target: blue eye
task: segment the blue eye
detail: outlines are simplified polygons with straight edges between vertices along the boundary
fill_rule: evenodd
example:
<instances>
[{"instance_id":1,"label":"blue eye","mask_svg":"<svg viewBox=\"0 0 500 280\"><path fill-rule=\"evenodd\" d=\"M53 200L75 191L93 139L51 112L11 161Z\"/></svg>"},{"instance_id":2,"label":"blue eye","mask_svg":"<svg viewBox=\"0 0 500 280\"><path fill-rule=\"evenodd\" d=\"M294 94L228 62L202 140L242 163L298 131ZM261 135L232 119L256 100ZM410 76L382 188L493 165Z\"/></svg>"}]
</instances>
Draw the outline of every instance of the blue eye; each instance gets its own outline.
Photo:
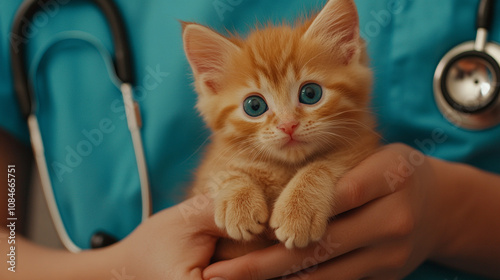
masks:
<instances>
[{"instance_id":1,"label":"blue eye","mask_svg":"<svg viewBox=\"0 0 500 280\"><path fill-rule=\"evenodd\" d=\"M268 107L265 101L259 96L251 96L247 98L246 98L243 104L244 111L250 116L253 117L257 117L261 115L267 111Z\"/></svg>"},{"instance_id":2,"label":"blue eye","mask_svg":"<svg viewBox=\"0 0 500 280\"><path fill-rule=\"evenodd\" d=\"M317 103L321 99L322 95L322 88L318 84L312 83L310 83L303 86L300 91L299 101L304 104L311 105Z\"/></svg>"}]
</instances>

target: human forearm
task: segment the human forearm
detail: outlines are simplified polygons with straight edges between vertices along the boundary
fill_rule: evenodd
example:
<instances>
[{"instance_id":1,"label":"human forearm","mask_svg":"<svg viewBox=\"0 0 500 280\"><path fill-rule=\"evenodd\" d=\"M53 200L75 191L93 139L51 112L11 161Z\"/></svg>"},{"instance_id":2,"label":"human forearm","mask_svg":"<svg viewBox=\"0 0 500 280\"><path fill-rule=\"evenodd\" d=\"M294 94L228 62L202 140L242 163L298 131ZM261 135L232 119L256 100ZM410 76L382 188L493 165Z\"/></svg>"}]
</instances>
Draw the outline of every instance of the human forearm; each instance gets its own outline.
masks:
<instances>
[{"instance_id":1,"label":"human forearm","mask_svg":"<svg viewBox=\"0 0 500 280\"><path fill-rule=\"evenodd\" d=\"M16 218L15 225L17 233L23 233L25 228L25 214L27 197L30 181L32 158L31 151L28 146L12 137L4 131L0 129L0 183L0 207L1 205L0 213L1 229L5 229L10 222L7 218ZM11 207L8 206L9 202Z\"/></svg>"},{"instance_id":2,"label":"human forearm","mask_svg":"<svg viewBox=\"0 0 500 280\"><path fill-rule=\"evenodd\" d=\"M108 249L90 251L76 254L61 250L50 249L39 246L20 236L16 236L15 243L16 247L15 254L16 259L15 266L15 272L7 270L8 266L4 265L0 272L0 279L38 279L42 280L47 279L55 280L62 279L72 279L77 280L82 279L104 279L108 280L113 278L113 272L120 274L122 268L114 265L114 259L109 257ZM5 258L10 249L10 245L5 241L7 232L4 230L0 230L0 251Z\"/></svg>"},{"instance_id":3,"label":"human forearm","mask_svg":"<svg viewBox=\"0 0 500 280\"><path fill-rule=\"evenodd\" d=\"M25 218L24 211L26 207L26 197L31 171L31 151L28 146L18 141L0 129L0 175L2 191L0 191L0 218L2 226L0 228L0 249L1 259L3 264L0 269L0 279L76 279L104 279L109 280L112 276L111 268L107 269L106 266L111 267L110 262L112 258L104 259L104 251L95 251L78 254L73 254L65 251L53 250L39 246L22 237ZM7 231L7 225L13 223L12 233ZM10 202L13 207L7 207ZM14 165L14 168L7 168ZM10 221L9 218L16 218ZM12 259L11 263L6 262Z\"/></svg>"},{"instance_id":4,"label":"human forearm","mask_svg":"<svg viewBox=\"0 0 500 280\"><path fill-rule=\"evenodd\" d=\"M445 265L491 277L500 278L500 176L482 171L465 165L452 164L436 161L437 168L439 195L442 202L438 209L442 212L435 215L443 216L441 241L433 255L432 259Z\"/></svg>"}]
</instances>

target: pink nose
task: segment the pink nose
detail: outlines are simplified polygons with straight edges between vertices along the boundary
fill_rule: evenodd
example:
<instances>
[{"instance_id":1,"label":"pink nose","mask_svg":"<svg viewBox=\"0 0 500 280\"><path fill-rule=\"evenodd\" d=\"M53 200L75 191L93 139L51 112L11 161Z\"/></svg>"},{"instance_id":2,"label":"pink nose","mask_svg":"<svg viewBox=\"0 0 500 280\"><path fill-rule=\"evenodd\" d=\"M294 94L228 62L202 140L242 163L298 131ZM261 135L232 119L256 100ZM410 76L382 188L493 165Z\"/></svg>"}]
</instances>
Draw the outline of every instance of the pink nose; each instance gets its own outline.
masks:
<instances>
[{"instance_id":1,"label":"pink nose","mask_svg":"<svg viewBox=\"0 0 500 280\"><path fill-rule=\"evenodd\" d=\"M295 121L290 121L282 123L277 126L277 128L281 130L285 133L289 135L292 135L299 124L299 122L294 120Z\"/></svg>"}]
</instances>

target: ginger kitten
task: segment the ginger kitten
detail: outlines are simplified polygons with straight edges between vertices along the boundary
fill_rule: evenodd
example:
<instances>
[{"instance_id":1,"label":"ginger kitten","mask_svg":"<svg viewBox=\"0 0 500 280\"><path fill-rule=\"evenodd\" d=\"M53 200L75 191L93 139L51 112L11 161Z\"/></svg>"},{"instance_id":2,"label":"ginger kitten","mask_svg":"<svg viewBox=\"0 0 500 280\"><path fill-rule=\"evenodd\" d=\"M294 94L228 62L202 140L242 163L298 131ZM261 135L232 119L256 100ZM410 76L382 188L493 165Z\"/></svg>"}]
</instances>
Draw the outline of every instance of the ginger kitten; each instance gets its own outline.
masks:
<instances>
[{"instance_id":1,"label":"ginger kitten","mask_svg":"<svg viewBox=\"0 0 500 280\"><path fill-rule=\"evenodd\" d=\"M287 248L303 247L322 238L335 204L335 186L340 177L375 150L378 144L378 136L373 131L374 122L368 110L372 74L368 66L364 43L360 37L357 11L353 0L330 0L316 17L292 26L287 25L271 26L255 30L245 39L235 36L225 37L204 26L192 23L183 23L184 50L193 71L198 99L197 108L212 132L212 138L200 167L191 194L208 193L214 198L216 224L236 240L250 240L264 231L268 226L273 229L277 239L285 244ZM240 246L261 247L270 244L261 237Z\"/></svg>"}]
</instances>

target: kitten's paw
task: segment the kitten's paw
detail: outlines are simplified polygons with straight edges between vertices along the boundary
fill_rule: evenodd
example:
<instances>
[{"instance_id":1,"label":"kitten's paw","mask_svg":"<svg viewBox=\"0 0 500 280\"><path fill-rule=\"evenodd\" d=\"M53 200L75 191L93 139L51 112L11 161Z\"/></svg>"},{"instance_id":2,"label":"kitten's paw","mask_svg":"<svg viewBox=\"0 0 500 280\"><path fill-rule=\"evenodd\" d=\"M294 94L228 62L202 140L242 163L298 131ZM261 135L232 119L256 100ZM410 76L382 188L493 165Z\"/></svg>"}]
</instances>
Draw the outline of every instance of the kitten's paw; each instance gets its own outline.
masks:
<instances>
[{"instance_id":1,"label":"kitten's paw","mask_svg":"<svg viewBox=\"0 0 500 280\"><path fill-rule=\"evenodd\" d=\"M279 199L276 203L269 223L271 227L275 229L275 235L289 250L295 247L304 248L312 242L319 241L325 233L328 222L328 215L313 205L304 205L303 201L301 205L300 199Z\"/></svg>"},{"instance_id":2,"label":"kitten's paw","mask_svg":"<svg viewBox=\"0 0 500 280\"><path fill-rule=\"evenodd\" d=\"M216 225L220 228L225 229L230 237L237 240L250 240L255 235L259 234L264 231L269 214L267 204L262 194L256 192L249 188L229 193L222 193L217 196L215 203L215 219Z\"/></svg>"}]
</instances>

